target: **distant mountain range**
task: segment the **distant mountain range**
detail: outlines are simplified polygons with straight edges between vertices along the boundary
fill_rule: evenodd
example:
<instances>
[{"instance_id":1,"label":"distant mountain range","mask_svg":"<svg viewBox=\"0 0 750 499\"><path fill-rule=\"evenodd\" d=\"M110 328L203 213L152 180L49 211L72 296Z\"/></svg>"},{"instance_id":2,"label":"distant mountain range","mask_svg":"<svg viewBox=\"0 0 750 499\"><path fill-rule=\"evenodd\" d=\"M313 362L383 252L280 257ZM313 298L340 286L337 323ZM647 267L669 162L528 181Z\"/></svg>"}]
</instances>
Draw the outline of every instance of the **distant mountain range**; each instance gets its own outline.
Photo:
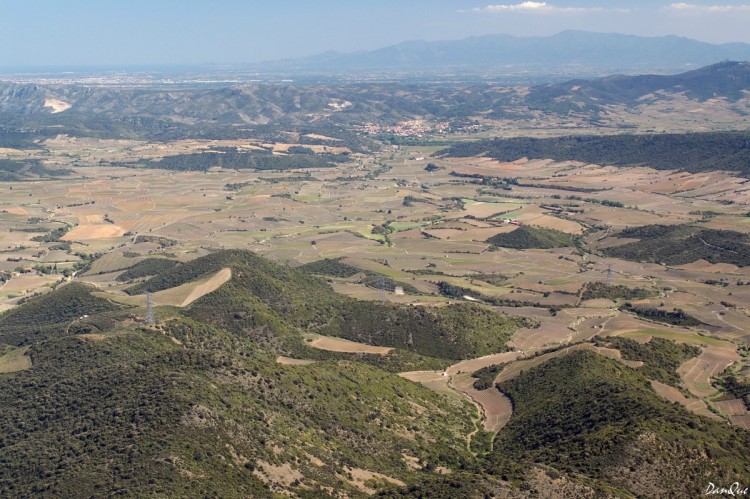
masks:
<instances>
[{"instance_id":1,"label":"distant mountain range","mask_svg":"<svg viewBox=\"0 0 750 499\"><path fill-rule=\"evenodd\" d=\"M254 65L257 69L296 72L429 72L469 71L495 73L507 71L530 71L537 74L571 71L599 74L617 72L671 72L703 66L725 60L750 60L750 44L734 43L717 45L675 36L651 37L578 31L565 31L549 37L517 37L509 35L489 35L458 40L429 42L419 41L406 42L372 51L346 54L331 52L312 57L268 62Z\"/></svg>"},{"instance_id":2,"label":"distant mountain range","mask_svg":"<svg viewBox=\"0 0 750 499\"><path fill-rule=\"evenodd\" d=\"M683 94L689 98L703 101L712 98L724 98L730 101L735 101L743 97L750 97L750 62L725 61L691 71L674 75L639 75L635 76L617 75L590 80L576 79L561 83L546 84L533 87L525 100L527 105L533 107L566 101L577 103L579 108L588 107L599 107L612 104L634 104L638 101L657 99L659 95L672 94Z\"/></svg>"}]
</instances>

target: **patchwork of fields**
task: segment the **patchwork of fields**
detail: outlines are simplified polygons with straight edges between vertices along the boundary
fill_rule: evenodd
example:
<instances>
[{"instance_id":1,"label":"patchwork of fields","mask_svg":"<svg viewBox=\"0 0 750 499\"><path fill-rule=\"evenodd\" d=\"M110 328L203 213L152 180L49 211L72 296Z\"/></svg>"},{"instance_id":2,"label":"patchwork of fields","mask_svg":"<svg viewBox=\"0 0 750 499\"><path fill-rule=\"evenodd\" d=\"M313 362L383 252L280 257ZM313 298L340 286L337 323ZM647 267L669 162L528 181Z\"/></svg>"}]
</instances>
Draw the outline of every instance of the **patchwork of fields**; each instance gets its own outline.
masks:
<instances>
[{"instance_id":1,"label":"patchwork of fields","mask_svg":"<svg viewBox=\"0 0 750 499\"><path fill-rule=\"evenodd\" d=\"M678 368L684 391L655 383L656 393L709 417L707 402L735 424L745 425L746 415L726 402L711 402L719 394L711 379L741 359L736 344L750 341L750 267L699 260L677 266L605 257L603 252L639 240L616 237L621 229L649 225L698 224L702 227L749 233L750 184L724 171L694 174L540 160L503 163L481 157L465 158L431 157L437 147L401 147L330 168L285 172L218 169L201 172L175 172L112 166L74 166L74 178L0 185L0 250L5 256L0 267L6 277L0 288L0 306L8 310L22 297L41 292L72 279L97 285L99 297L144 308L145 295L127 296L122 290L134 283L118 281L118 276L141 261L154 257L186 262L221 248L243 248L293 266L333 258L362 271L350 276L325 276L336 291L358 299L439 306L452 301L477 301L497 311L526 318L534 325L518 329L508 344L514 350L496 381L510 380L519 372L569 352L565 349L539 355L542 350L576 344L570 348L592 350L637 369L640 363L621 359L620 352L587 344L592 337L620 336L646 342L654 336L701 347L702 353ZM61 164L99 162L125 164L214 147L260 147L252 143L184 141L159 146L129 141L79 143L79 139L56 138L45 144ZM435 372L403 373L406 377L445 394L469 398L483 411L485 430L497 432L510 418L510 405L499 392L485 393L472 388L471 372L502 362L490 356ZM581 301L581 290L587 283L608 281L615 285L648 290L653 296L636 304L662 310L681 309L702 323L693 327L659 324L622 309L623 300L602 298ZM546 249L496 247L487 241L499 234L510 234L524 225L569 235L577 245ZM154 304L184 307L230 280L227 270L153 295ZM310 337L310 347L338 353L388 355L392 348L370 346L336 338ZM382 289L377 279L386 279L407 292ZM279 357L284 365L310 365L308 360ZM291 144L272 144L274 154L284 154ZM443 294L446 285L462 291L453 295Z\"/></svg>"}]
</instances>

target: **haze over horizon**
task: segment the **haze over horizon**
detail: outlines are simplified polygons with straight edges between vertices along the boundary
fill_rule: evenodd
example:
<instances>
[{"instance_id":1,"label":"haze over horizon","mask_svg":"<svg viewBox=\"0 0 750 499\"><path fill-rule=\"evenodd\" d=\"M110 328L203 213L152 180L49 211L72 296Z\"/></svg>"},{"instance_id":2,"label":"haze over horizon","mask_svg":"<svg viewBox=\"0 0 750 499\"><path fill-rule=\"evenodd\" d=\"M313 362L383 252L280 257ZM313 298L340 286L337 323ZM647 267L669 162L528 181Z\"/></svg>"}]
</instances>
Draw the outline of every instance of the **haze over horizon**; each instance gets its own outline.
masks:
<instances>
[{"instance_id":1,"label":"haze over horizon","mask_svg":"<svg viewBox=\"0 0 750 499\"><path fill-rule=\"evenodd\" d=\"M711 43L750 42L750 3L729 0L718 3L702 0L676 3L668 1L564 0L545 2L513 0L499 3L464 0L418 0L409 3L386 0L377 3L351 2L344 5L332 0L323 0L315 3L289 0L260 5L236 0L219 0L210 4L194 1L163 0L156 3L134 0L125 4L103 4L89 0L73 0L63 3L40 0L27 2L0 2L0 68L166 65L237 64L310 56L328 51L347 52L376 49L410 40L438 41L494 34L508 34L516 36L548 36L568 29L650 36L677 35Z\"/></svg>"}]
</instances>

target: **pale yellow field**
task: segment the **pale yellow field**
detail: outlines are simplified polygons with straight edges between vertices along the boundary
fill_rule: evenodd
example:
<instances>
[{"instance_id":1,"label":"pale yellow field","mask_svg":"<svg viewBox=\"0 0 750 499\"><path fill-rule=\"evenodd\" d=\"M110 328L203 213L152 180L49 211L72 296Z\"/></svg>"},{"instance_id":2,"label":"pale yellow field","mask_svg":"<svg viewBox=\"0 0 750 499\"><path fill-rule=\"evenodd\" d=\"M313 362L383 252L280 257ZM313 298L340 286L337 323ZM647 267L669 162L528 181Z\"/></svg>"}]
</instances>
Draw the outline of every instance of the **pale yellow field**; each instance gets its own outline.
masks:
<instances>
[{"instance_id":1,"label":"pale yellow field","mask_svg":"<svg viewBox=\"0 0 750 499\"><path fill-rule=\"evenodd\" d=\"M88 224L84 225L80 225L70 230L62 239L66 241L85 241L94 239L117 238L122 236L128 231L124 228L113 224Z\"/></svg>"},{"instance_id":2,"label":"pale yellow field","mask_svg":"<svg viewBox=\"0 0 750 499\"><path fill-rule=\"evenodd\" d=\"M385 355L391 352L393 348L373 346L344 339L317 335L308 335L308 345L323 350L344 353L359 353L366 354Z\"/></svg>"},{"instance_id":3,"label":"pale yellow field","mask_svg":"<svg viewBox=\"0 0 750 499\"><path fill-rule=\"evenodd\" d=\"M1 211L14 215L16 215L23 216L28 215L28 211L24 208L20 207L13 207L9 208L5 208Z\"/></svg>"},{"instance_id":4,"label":"pale yellow field","mask_svg":"<svg viewBox=\"0 0 750 499\"><path fill-rule=\"evenodd\" d=\"M232 273L230 268L224 268L208 279L195 285L188 295L182 301L179 305L181 307L185 307L200 298L216 290L231 279Z\"/></svg>"},{"instance_id":5,"label":"pale yellow field","mask_svg":"<svg viewBox=\"0 0 750 499\"><path fill-rule=\"evenodd\" d=\"M24 347L13 350L0 357L0 374L4 374L17 372L29 369L32 367L32 362L30 358L27 354L29 347Z\"/></svg>"},{"instance_id":6,"label":"pale yellow field","mask_svg":"<svg viewBox=\"0 0 750 499\"><path fill-rule=\"evenodd\" d=\"M200 298L216 290L231 279L231 268L226 268L219 271L213 275L199 280L181 285L176 287L153 293L152 297L154 305L167 305L181 307L186 307ZM146 306L147 295L140 295L130 296L123 294L118 294L103 292L95 292L94 295L129 305Z\"/></svg>"}]
</instances>

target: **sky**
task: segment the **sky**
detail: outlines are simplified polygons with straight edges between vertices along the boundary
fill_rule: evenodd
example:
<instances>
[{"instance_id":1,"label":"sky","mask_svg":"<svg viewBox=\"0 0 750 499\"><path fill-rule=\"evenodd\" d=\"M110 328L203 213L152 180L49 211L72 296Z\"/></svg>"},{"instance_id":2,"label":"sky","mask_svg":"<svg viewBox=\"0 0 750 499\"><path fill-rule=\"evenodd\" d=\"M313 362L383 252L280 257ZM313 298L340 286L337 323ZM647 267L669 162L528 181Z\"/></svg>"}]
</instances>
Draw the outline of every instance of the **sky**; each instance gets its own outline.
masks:
<instances>
[{"instance_id":1,"label":"sky","mask_svg":"<svg viewBox=\"0 0 750 499\"><path fill-rule=\"evenodd\" d=\"M545 36L569 29L653 36L678 35L714 43L750 42L750 0L694 0L683 2L652 0L552 0L548 1L498 0L494 2L464 0L120 0L0 0L0 67L54 67L231 64L309 56L328 51L349 52L375 49L405 41L458 39L472 36L504 33L519 36Z\"/></svg>"}]
</instances>

